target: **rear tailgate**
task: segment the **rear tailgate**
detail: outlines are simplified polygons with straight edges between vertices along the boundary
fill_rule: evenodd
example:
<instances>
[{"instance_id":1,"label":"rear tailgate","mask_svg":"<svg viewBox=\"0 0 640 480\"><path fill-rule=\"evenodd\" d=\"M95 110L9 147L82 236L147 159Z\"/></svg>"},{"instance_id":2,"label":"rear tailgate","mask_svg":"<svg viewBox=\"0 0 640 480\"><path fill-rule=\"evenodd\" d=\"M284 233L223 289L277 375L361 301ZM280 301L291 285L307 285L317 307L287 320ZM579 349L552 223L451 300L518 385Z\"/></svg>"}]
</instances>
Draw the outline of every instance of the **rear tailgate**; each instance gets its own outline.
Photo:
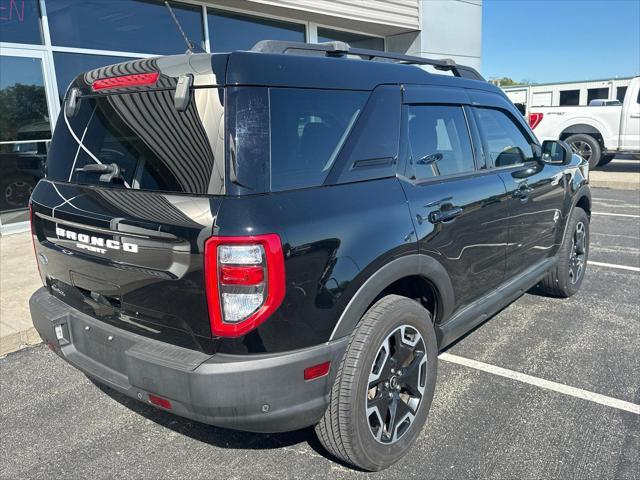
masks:
<instances>
[{"instance_id":1,"label":"rear tailgate","mask_svg":"<svg viewBox=\"0 0 640 480\"><path fill-rule=\"evenodd\" d=\"M90 187L41 181L32 196L34 233L37 237L36 250L41 275L53 294L71 306L104 321L139 334L189 348L210 351L210 330L204 286L202 253L204 240L211 234L216 213L220 203L220 197L196 198L147 192Z\"/></svg>"},{"instance_id":2,"label":"rear tailgate","mask_svg":"<svg viewBox=\"0 0 640 480\"><path fill-rule=\"evenodd\" d=\"M40 181L32 196L32 218L37 259L43 280L53 294L68 304L96 318L136 333L177 345L208 352L213 350L203 275L203 243L213 232L216 215L224 194L223 129L223 97L210 67L211 56L199 60L205 74L196 75L186 108L177 109L174 105L177 77L190 71L192 59L185 55L187 65L181 69L181 57L147 59L104 68L79 76L71 86L57 124L47 162L47 180ZM80 99L76 107L68 109L74 88ZM144 82L151 78L151 84L118 86L131 81L140 83L141 77ZM107 87L96 90L94 82L105 78ZM171 75L166 74L163 64L170 65ZM143 72L155 72L149 77Z\"/></svg>"}]
</instances>

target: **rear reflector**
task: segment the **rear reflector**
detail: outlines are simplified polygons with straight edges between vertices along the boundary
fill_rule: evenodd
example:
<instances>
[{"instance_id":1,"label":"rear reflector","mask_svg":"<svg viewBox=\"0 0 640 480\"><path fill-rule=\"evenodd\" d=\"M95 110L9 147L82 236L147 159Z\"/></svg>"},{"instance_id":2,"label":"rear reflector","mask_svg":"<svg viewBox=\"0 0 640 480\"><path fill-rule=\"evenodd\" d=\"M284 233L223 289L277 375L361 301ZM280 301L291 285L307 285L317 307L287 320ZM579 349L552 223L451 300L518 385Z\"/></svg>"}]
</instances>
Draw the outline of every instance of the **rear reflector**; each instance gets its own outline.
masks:
<instances>
[{"instance_id":1,"label":"rear reflector","mask_svg":"<svg viewBox=\"0 0 640 480\"><path fill-rule=\"evenodd\" d=\"M149 402L157 406L167 409L171 409L173 407L172 406L171 402L167 399L151 394L148 395Z\"/></svg>"},{"instance_id":2,"label":"rear reflector","mask_svg":"<svg viewBox=\"0 0 640 480\"><path fill-rule=\"evenodd\" d=\"M330 361L329 361L309 367L304 370L304 380L312 380L317 378L322 377L327 375L330 369Z\"/></svg>"},{"instance_id":3,"label":"rear reflector","mask_svg":"<svg viewBox=\"0 0 640 480\"><path fill-rule=\"evenodd\" d=\"M249 266L223 265L221 269L221 282L226 285L256 285L261 283L264 278L264 269L260 266Z\"/></svg>"},{"instance_id":4,"label":"rear reflector","mask_svg":"<svg viewBox=\"0 0 640 480\"><path fill-rule=\"evenodd\" d=\"M92 90L97 91L121 88L153 85L157 82L159 75L158 71L152 73L148 73L128 75L95 80L92 85Z\"/></svg>"},{"instance_id":5,"label":"rear reflector","mask_svg":"<svg viewBox=\"0 0 640 480\"><path fill-rule=\"evenodd\" d=\"M531 128L531 129L535 129L543 119L543 113L530 113L528 117L529 124Z\"/></svg>"}]
</instances>

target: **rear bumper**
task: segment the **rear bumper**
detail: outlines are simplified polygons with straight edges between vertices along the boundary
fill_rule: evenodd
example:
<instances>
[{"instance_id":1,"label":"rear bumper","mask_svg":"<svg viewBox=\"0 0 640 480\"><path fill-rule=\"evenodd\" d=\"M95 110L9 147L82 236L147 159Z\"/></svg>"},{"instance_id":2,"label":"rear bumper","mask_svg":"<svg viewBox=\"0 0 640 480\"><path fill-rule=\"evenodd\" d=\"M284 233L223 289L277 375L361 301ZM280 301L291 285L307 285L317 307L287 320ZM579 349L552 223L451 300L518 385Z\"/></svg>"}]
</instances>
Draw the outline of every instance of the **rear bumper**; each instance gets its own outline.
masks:
<instances>
[{"instance_id":1,"label":"rear bumper","mask_svg":"<svg viewBox=\"0 0 640 480\"><path fill-rule=\"evenodd\" d=\"M347 338L306 349L278 354L241 356L237 355L217 354L213 356L150 339L113 327L74 309L50 294L45 288L41 288L30 298L30 309L34 325L42 338L65 360L91 377L130 397L149 403L149 393L171 400L171 413L213 425L256 432L278 432L295 430L315 424L323 415L338 365L347 346ZM331 360L331 370L327 376L309 381L303 379L304 368ZM58 340L55 330L56 325L61 325L63 340Z\"/></svg>"}]
</instances>

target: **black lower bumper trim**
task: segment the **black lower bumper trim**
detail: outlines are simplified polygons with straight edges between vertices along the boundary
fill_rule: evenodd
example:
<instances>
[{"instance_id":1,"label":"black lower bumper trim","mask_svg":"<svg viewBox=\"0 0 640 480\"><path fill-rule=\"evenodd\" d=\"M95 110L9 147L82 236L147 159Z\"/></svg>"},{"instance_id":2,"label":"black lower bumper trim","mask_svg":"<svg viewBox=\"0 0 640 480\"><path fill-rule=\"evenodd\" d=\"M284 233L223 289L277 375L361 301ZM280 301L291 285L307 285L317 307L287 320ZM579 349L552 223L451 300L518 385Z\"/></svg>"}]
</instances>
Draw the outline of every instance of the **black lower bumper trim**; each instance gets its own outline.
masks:
<instances>
[{"instance_id":1,"label":"black lower bumper trim","mask_svg":"<svg viewBox=\"0 0 640 480\"><path fill-rule=\"evenodd\" d=\"M221 354L210 355L153 340L113 327L70 307L43 288L30 297L30 306L33 323L43 340L54 347L60 356L86 374L128 396L147 402L150 393L170 400L172 407L170 411L178 415L213 425L256 432L278 432L295 430L315 424L321 417L327 405L329 392L337 369L348 342L345 338L310 348L279 354L242 356ZM304 368L331 360L330 375L309 381L303 379ZM58 332L62 339L56 336L55 325L60 325Z\"/></svg>"}]
</instances>

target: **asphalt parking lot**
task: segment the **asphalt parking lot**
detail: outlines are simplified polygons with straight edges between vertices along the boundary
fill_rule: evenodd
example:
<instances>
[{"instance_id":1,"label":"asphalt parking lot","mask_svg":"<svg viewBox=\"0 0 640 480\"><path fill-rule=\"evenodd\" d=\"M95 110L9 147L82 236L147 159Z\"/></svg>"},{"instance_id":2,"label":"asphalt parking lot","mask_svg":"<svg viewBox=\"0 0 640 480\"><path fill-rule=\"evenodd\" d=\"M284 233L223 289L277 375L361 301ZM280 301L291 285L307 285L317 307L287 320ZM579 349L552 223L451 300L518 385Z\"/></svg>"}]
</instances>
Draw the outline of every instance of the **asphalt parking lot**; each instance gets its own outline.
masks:
<instances>
[{"instance_id":1,"label":"asphalt parking lot","mask_svg":"<svg viewBox=\"0 0 640 480\"><path fill-rule=\"evenodd\" d=\"M409 478L599 478L640 479L640 191L593 189L594 198L591 242L590 263L581 292L569 300L551 299L530 292L455 344L440 359L436 395L428 422L412 452L391 469L373 474L354 471L327 458L311 429L287 434L259 435L220 429L184 420L98 387L41 345L0 359L0 405L1 477L10 478L126 477L131 478L320 478L333 477ZM477 362L466 366L465 358Z\"/></svg>"}]
</instances>

